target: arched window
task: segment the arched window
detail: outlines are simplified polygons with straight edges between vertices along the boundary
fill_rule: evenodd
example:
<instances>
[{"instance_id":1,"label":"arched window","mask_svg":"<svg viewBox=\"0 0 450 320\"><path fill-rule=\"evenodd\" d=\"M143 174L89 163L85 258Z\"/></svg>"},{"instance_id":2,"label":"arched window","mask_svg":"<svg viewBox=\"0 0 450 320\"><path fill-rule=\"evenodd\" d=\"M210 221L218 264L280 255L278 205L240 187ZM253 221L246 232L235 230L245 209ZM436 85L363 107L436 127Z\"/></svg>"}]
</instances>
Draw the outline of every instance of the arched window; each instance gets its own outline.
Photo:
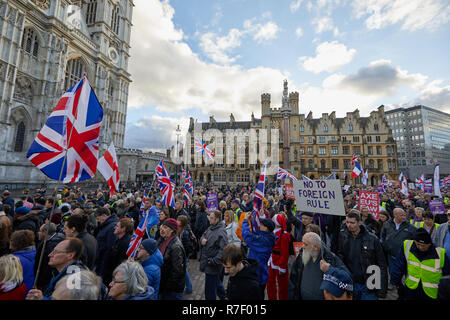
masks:
<instances>
[{"instance_id":1,"label":"arched window","mask_svg":"<svg viewBox=\"0 0 450 320\"><path fill-rule=\"evenodd\" d=\"M23 150L24 141L25 135L25 126L24 122L20 122L17 127L16 138L15 136L14 152L22 152Z\"/></svg>"},{"instance_id":2,"label":"arched window","mask_svg":"<svg viewBox=\"0 0 450 320\"><path fill-rule=\"evenodd\" d=\"M64 89L67 90L69 89L82 79L83 74L86 69L82 62L80 58L76 59L69 60L66 67Z\"/></svg>"},{"instance_id":3,"label":"arched window","mask_svg":"<svg viewBox=\"0 0 450 320\"><path fill-rule=\"evenodd\" d=\"M35 57L39 56L38 55L39 47L39 42L38 37L34 30L30 28L26 28L24 31L24 35L22 41L22 47L25 52L31 54Z\"/></svg>"},{"instance_id":4,"label":"arched window","mask_svg":"<svg viewBox=\"0 0 450 320\"><path fill-rule=\"evenodd\" d=\"M92 24L96 22L97 3L97 0L88 0L86 11L86 24Z\"/></svg>"},{"instance_id":5,"label":"arched window","mask_svg":"<svg viewBox=\"0 0 450 320\"><path fill-rule=\"evenodd\" d=\"M111 27L114 33L115 32L117 35L119 32L119 24L120 20L119 11L119 6L116 6L112 8L111 23Z\"/></svg>"}]
</instances>

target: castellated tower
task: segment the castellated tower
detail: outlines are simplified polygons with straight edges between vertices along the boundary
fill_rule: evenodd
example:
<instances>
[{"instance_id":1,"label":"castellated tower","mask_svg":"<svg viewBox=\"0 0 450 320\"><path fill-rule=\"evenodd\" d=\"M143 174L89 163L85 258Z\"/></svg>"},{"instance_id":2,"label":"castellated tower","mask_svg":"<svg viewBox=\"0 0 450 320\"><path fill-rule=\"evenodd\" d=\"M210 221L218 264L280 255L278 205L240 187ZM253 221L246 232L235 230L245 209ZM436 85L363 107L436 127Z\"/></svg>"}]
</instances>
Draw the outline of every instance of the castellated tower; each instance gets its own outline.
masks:
<instances>
[{"instance_id":1,"label":"castellated tower","mask_svg":"<svg viewBox=\"0 0 450 320\"><path fill-rule=\"evenodd\" d=\"M270 114L270 105L271 95L268 93L263 93L261 96L261 100L262 116L269 116Z\"/></svg>"},{"instance_id":2,"label":"castellated tower","mask_svg":"<svg viewBox=\"0 0 450 320\"><path fill-rule=\"evenodd\" d=\"M299 93L297 92L291 92L289 95L289 103L292 113L293 114L297 114L299 113L299 109L298 105L299 101Z\"/></svg>"}]
</instances>

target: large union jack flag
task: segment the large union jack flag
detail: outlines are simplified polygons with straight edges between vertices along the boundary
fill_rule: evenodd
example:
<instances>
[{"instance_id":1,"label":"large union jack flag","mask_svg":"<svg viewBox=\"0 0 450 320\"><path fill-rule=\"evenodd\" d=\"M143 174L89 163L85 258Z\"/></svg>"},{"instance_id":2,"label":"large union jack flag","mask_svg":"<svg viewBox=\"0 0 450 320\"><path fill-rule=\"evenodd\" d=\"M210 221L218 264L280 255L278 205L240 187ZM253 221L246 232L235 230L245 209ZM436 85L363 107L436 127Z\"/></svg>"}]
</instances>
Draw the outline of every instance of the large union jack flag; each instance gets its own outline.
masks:
<instances>
[{"instance_id":1,"label":"large union jack flag","mask_svg":"<svg viewBox=\"0 0 450 320\"><path fill-rule=\"evenodd\" d=\"M254 199L252 218L252 229L255 230L259 229L260 225L260 218L264 211L263 204L265 184L266 167L265 163L261 171L261 172L257 186L255 190Z\"/></svg>"},{"instance_id":2,"label":"large union jack flag","mask_svg":"<svg viewBox=\"0 0 450 320\"><path fill-rule=\"evenodd\" d=\"M211 161L214 161L214 153L201 139L197 138L195 138L194 141L194 152L199 152L206 155Z\"/></svg>"},{"instance_id":3,"label":"large union jack flag","mask_svg":"<svg viewBox=\"0 0 450 320\"><path fill-rule=\"evenodd\" d=\"M141 220L133 235L130 240L128 248L126 254L129 257L134 257L139 247L143 237L146 230L148 220L150 212L149 213L149 209L145 214L145 218Z\"/></svg>"},{"instance_id":4,"label":"large union jack flag","mask_svg":"<svg viewBox=\"0 0 450 320\"><path fill-rule=\"evenodd\" d=\"M167 206L175 207L174 193L175 185L167 171L165 167L163 159L161 159L158 165L155 170L156 174L156 178L158 185L161 190L162 196L163 194L162 201Z\"/></svg>"},{"instance_id":5,"label":"large union jack flag","mask_svg":"<svg viewBox=\"0 0 450 320\"><path fill-rule=\"evenodd\" d=\"M278 167L277 178L277 180L282 180L287 178L291 178L293 181L297 181L298 179L292 174L286 170L280 167Z\"/></svg>"},{"instance_id":6,"label":"large union jack flag","mask_svg":"<svg viewBox=\"0 0 450 320\"><path fill-rule=\"evenodd\" d=\"M80 81L63 95L28 150L27 157L32 163L51 179L60 180L60 174L62 183L71 183L91 179L96 173L98 158L98 141L101 123L103 116L103 110L85 75Z\"/></svg>"}]
</instances>

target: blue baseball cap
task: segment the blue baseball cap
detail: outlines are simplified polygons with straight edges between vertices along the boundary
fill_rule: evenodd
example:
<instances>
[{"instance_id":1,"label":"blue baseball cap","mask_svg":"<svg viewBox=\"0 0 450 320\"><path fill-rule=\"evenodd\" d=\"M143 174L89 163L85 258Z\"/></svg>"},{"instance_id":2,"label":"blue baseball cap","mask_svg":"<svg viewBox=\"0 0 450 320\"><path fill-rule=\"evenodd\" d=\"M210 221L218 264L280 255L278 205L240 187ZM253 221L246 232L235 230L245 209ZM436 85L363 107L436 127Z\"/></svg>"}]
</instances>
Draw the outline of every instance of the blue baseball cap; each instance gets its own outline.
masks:
<instances>
[{"instance_id":1,"label":"blue baseball cap","mask_svg":"<svg viewBox=\"0 0 450 320\"><path fill-rule=\"evenodd\" d=\"M353 282L351 277L346 271L333 267L331 267L323 276L323 280L319 290L325 290L331 294L336 297L341 297L345 291L349 291L353 292Z\"/></svg>"}]
</instances>

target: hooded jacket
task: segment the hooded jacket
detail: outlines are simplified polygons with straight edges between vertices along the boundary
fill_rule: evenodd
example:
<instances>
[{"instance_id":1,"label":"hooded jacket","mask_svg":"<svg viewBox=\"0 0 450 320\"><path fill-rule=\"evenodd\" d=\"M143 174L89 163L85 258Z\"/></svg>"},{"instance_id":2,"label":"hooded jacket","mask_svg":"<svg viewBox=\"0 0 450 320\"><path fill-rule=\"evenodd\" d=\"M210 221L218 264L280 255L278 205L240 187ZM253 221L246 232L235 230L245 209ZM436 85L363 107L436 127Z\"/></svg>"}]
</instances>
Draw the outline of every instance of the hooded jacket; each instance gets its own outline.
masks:
<instances>
[{"instance_id":1,"label":"hooded jacket","mask_svg":"<svg viewBox=\"0 0 450 320\"><path fill-rule=\"evenodd\" d=\"M134 296L129 295L125 296L123 300L154 300L154 294L155 290L152 287L148 286L146 291L144 293L140 293Z\"/></svg>"},{"instance_id":2,"label":"hooded jacket","mask_svg":"<svg viewBox=\"0 0 450 320\"><path fill-rule=\"evenodd\" d=\"M244 268L240 271L234 276L230 276L228 281L227 290L227 296L228 300L262 300L265 298L261 296L261 292L258 281L257 267L258 263L256 260L251 259L247 259L242 261Z\"/></svg>"},{"instance_id":3,"label":"hooded jacket","mask_svg":"<svg viewBox=\"0 0 450 320\"><path fill-rule=\"evenodd\" d=\"M213 275L220 274L223 268L221 257L222 257L222 252L225 247L228 243L228 240L223 221L219 221L216 225L210 225L204 233L200 239L200 271L204 272L207 274ZM204 237L207 241L205 246L201 245L202 240Z\"/></svg>"},{"instance_id":4,"label":"hooded jacket","mask_svg":"<svg viewBox=\"0 0 450 320\"><path fill-rule=\"evenodd\" d=\"M250 233L250 229L248 221L245 218L242 223L242 235L246 243L250 249L248 253L248 258L256 260L258 263L257 271L258 275L258 283L261 285L266 285L268 278L268 264L267 264L272 252L272 250L275 245L276 240L275 236L272 232L268 232L257 230L253 233Z\"/></svg>"},{"instance_id":5,"label":"hooded jacket","mask_svg":"<svg viewBox=\"0 0 450 320\"><path fill-rule=\"evenodd\" d=\"M154 289L154 299L158 301L158 296L161 277L161 268L163 264L163 257L159 249L155 249L157 250L147 259L141 263L146 274L148 278L148 285Z\"/></svg>"},{"instance_id":6,"label":"hooded jacket","mask_svg":"<svg viewBox=\"0 0 450 320\"><path fill-rule=\"evenodd\" d=\"M23 271L23 281L26 285L27 293L33 287L35 278L34 273L34 268L36 252L36 248L33 246L28 247L23 249L24 250L14 252L13 255L19 258L22 265Z\"/></svg>"}]
</instances>

